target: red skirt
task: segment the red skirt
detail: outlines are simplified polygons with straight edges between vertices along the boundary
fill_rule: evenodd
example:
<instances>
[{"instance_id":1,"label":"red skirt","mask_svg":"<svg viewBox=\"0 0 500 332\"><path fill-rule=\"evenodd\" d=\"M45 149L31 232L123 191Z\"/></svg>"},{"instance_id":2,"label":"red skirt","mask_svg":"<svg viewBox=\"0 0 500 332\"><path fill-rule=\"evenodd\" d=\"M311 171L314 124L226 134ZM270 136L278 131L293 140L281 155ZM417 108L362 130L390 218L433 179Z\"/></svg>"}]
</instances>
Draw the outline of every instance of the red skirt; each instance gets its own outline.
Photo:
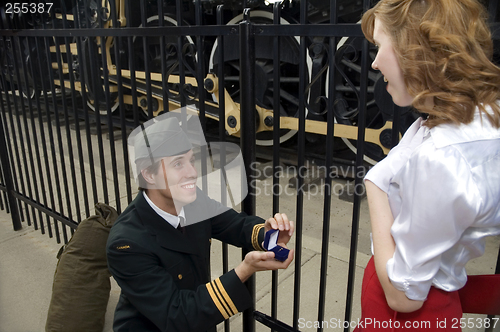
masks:
<instances>
[{"instance_id":1,"label":"red skirt","mask_svg":"<svg viewBox=\"0 0 500 332\"><path fill-rule=\"evenodd\" d=\"M373 257L372 256L365 270L362 284L361 303L362 317L355 330L356 332L379 331L455 331L461 331L460 325L462 314L462 310L459 296L457 291L451 292L447 292L431 286L427 299L419 310L409 313L400 313L393 310L387 305L385 295L376 273Z\"/></svg>"}]
</instances>

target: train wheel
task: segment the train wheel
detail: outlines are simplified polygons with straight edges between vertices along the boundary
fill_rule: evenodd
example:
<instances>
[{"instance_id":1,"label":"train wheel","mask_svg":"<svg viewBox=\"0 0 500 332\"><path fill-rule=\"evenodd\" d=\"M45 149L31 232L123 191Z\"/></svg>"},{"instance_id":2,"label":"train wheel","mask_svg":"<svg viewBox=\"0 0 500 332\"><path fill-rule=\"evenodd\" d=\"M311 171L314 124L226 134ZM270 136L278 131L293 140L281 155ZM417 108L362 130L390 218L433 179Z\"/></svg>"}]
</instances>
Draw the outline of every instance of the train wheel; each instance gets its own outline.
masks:
<instances>
[{"instance_id":1,"label":"train wheel","mask_svg":"<svg viewBox=\"0 0 500 332\"><path fill-rule=\"evenodd\" d=\"M145 71L146 60L149 65L150 73L162 74L161 42L161 38L164 38L164 42L165 48L164 53L166 58L165 61L167 75L179 75L179 58L178 53L181 52L186 75L187 77L189 72L194 70L196 59L196 53L193 40L190 36L183 37L182 44L183 49L178 51L178 36L149 36L146 42L146 53L144 50L143 38L133 38L134 49L135 71ZM173 84L169 83L168 88L168 97L175 100L179 99L179 88L178 84ZM146 27L155 27L159 26L159 15L148 17ZM178 26L177 21L170 16L164 16L163 26ZM163 82L153 79L151 83L161 90ZM148 107L141 107L144 113L148 114ZM184 89L184 92L189 94L189 89ZM193 98L192 94L186 97ZM157 112L154 108L153 113ZM142 23L139 27L143 27ZM152 106L155 107L157 103Z\"/></svg>"},{"instance_id":2,"label":"train wheel","mask_svg":"<svg viewBox=\"0 0 500 332\"><path fill-rule=\"evenodd\" d=\"M0 41L0 49L2 68L5 80L12 84L18 95L22 96L26 99L34 99L38 90L35 86L35 81L32 77L29 67L31 59L31 53L27 48L25 39L21 41L21 45L14 45L12 40L10 38L6 38L4 43L3 37ZM26 64L27 72L24 72L23 61ZM48 77L48 75L38 75L34 77L42 76L43 77ZM39 67L35 65L35 73ZM41 82L39 78L37 82ZM26 82L26 77L28 78ZM19 77L17 74L18 71Z\"/></svg>"},{"instance_id":3,"label":"train wheel","mask_svg":"<svg viewBox=\"0 0 500 332\"><path fill-rule=\"evenodd\" d=\"M358 92L360 91L361 61L362 44L364 39L359 37L350 38L344 37L338 44L335 64L337 71L335 84L336 88L335 105L334 109L335 119L337 123L357 126L359 112L358 107L359 99ZM392 99L385 89L386 85L381 74L371 69L370 66L368 75L366 128L378 129L383 127L387 121L392 121L393 116L392 105ZM373 165L385 157L384 151L379 145L372 143L365 143L364 148L364 160ZM402 110L404 117L401 133L405 131L409 125L410 121L414 118L413 114L409 112L409 107ZM381 138L382 144L389 149L392 135L390 131L381 133L385 136ZM342 138L348 148L355 153L357 152L356 141ZM370 45L369 53L370 65L376 55L376 51L374 47ZM328 79L326 85L326 91L328 91Z\"/></svg>"},{"instance_id":4,"label":"train wheel","mask_svg":"<svg viewBox=\"0 0 500 332\"><path fill-rule=\"evenodd\" d=\"M299 107L299 81L300 41L298 37L282 37L280 41L280 62L279 66L281 75L280 94L280 112L282 116L298 117ZM256 102L258 106L273 110L273 74L274 70L272 48L272 38L261 36L256 38L256 69L255 73L256 87ZM236 103L240 101L239 65L240 57L238 48L233 46L238 44L237 36L226 36L224 42L225 46L224 53L224 72L225 88ZM250 12L252 22L259 24L272 24L273 16L271 12L255 10ZM218 42L214 42L209 61L209 70L217 74L218 70L217 53ZM263 146L273 145L272 132L258 132L256 144ZM280 130L280 143L285 142L295 135L296 131L292 130ZM308 56L307 61L307 81L305 85L309 84L312 62ZM244 14L240 14L227 23L228 25L241 23ZM281 24L291 24L286 20L281 18Z\"/></svg>"},{"instance_id":5,"label":"train wheel","mask_svg":"<svg viewBox=\"0 0 500 332\"><path fill-rule=\"evenodd\" d=\"M87 106L94 112L98 110L101 115L105 115L109 112L113 112L119 107L118 93L111 91L109 97L109 109L107 105L105 83L102 74L105 67L112 65L107 63L103 63L101 52L99 50L101 46L98 42L96 38L84 38L82 45L82 54L75 61L75 67L83 66L83 73L85 77L86 99ZM73 8L79 17L79 23L81 28L101 28L109 26L110 16L110 0L78 0L82 4L77 8ZM93 76L91 68L97 64L97 79ZM79 77L79 73L75 70L76 77ZM110 88L115 86L110 83ZM96 105L96 100L98 100L99 105ZM111 47L110 52L113 52Z\"/></svg>"},{"instance_id":6,"label":"train wheel","mask_svg":"<svg viewBox=\"0 0 500 332\"><path fill-rule=\"evenodd\" d=\"M12 73L12 69L13 67L11 57L7 50L6 40L4 42L4 38L0 38L0 88L1 92L7 94L11 88L10 77Z\"/></svg>"},{"instance_id":7,"label":"train wheel","mask_svg":"<svg viewBox=\"0 0 500 332\"><path fill-rule=\"evenodd\" d=\"M28 81L26 83L22 74L22 82L21 86L23 95L25 98L34 99L36 95L41 93L45 87L46 90L51 91L50 72L48 68L52 66L51 65L47 55L45 43L40 43L37 45L27 39L23 39L22 48L23 53L22 58L26 65ZM59 80L59 76L56 70L53 70L54 78ZM33 68L33 73L31 72L31 68ZM53 45L52 42L49 47Z\"/></svg>"},{"instance_id":8,"label":"train wheel","mask_svg":"<svg viewBox=\"0 0 500 332\"><path fill-rule=\"evenodd\" d=\"M109 112L113 113L119 107L118 92L109 92L109 109L106 100L106 89L104 85L105 83L102 76L103 68L102 56L101 55L95 38L87 38L82 45L82 51L84 54L83 58L85 71L84 70L87 101L87 105L92 111L96 112L96 101L97 99L99 104L97 108L101 115L105 115ZM97 79L91 73L91 66L95 66L97 62ZM115 85L109 84L110 88Z\"/></svg>"}]
</instances>

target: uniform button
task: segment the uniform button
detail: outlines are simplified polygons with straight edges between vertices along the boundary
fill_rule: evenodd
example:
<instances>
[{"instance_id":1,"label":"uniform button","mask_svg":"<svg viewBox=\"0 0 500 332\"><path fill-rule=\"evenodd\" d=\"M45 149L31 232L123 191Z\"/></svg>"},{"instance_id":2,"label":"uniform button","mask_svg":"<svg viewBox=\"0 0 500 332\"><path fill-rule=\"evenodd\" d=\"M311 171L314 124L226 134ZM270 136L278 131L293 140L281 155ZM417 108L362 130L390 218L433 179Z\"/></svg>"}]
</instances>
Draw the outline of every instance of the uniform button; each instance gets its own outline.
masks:
<instances>
[{"instance_id":1,"label":"uniform button","mask_svg":"<svg viewBox=\"0 0 500 332\"><path fill-rule=\"evenodd\" d=\"M179 274L178 277L179 281L180 280L183 278L182 274Z\"/></svg>"}]
</instances>

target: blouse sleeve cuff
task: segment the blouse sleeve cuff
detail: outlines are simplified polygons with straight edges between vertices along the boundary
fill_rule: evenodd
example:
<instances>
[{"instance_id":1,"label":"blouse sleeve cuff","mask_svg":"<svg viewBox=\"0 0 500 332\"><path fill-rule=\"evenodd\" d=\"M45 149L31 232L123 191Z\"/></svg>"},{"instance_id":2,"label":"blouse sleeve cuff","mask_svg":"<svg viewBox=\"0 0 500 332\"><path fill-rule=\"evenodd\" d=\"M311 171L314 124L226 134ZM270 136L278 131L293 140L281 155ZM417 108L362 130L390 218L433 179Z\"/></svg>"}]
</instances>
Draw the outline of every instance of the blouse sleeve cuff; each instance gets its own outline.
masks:
<instances>
[{"instance_id":1,"label":"blouse sleeve cuff","mask_svg":"<svg viewBox=\"0 0 500 332\"><path fill-rule=\"evenodd\" d=\"M408 278L397 277L394 271L394 257L388 260L386 267L388 276L393 286L399 291L403 291L408 299L418 301L425 301L429 292L433 280L425 281L420 281L412 280L411 276Z\"/></svg>"},{"instance_id":2,"label":"blouse sleeve cuff","mask_svg":"<svg viewBox=\"0 0 500 332\"><path fill-rule=\"evenodd\" d=\"M364 179L366 181L370 181L376 185L379 188L386 193L388 192L391 178L392 178L392 174L388 170L386 166L384 168L385 160L383 160L369 170Z\"/></svg>"}]
</instances>

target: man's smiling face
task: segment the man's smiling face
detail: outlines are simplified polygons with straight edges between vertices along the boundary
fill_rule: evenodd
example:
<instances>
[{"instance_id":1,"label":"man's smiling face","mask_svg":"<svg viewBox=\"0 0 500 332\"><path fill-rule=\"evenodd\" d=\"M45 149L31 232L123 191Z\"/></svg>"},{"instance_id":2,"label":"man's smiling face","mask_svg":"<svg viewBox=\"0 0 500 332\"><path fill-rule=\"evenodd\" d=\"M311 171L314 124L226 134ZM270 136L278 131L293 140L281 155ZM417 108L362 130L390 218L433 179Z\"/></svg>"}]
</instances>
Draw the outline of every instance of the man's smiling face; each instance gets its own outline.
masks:
<instances>
[{"instance_id":1,"label":"man's smiling face","mask_svg":"<svg viewBox=\"0 0 500 332\"><path fill-rule=\"evenodd\" d=\"M187 153L175 156L161 158L161 164L156 175L152 175L156 188L161 191L161 196L175 206L177 210L186 205L193 202L196 198L196 185L198 173L195 167L195 159L193 151L191 150L187 152Z\"/></svg>"}]
</instances>

